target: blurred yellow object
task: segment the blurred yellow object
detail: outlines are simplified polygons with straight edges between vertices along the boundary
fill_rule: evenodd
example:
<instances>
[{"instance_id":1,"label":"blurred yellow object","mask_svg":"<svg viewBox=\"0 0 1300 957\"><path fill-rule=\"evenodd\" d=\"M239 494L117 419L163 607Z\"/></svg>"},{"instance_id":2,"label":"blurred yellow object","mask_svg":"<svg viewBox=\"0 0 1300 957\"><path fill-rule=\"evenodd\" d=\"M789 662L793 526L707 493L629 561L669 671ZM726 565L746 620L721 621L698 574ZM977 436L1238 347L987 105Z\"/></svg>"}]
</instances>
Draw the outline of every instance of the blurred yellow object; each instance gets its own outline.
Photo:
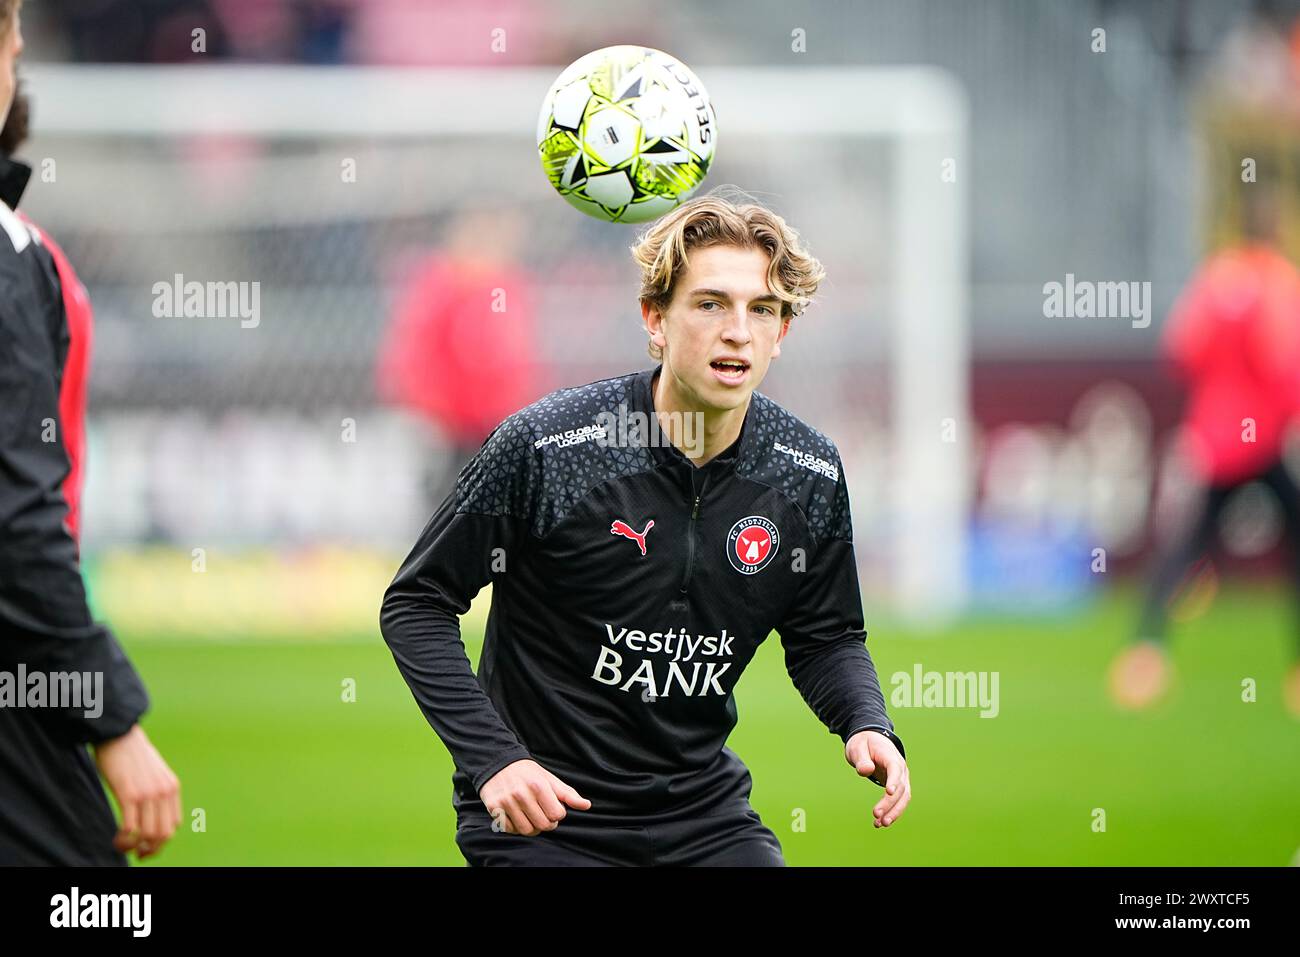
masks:
<instances>
[{"instance_id":1,"label":"blurred yellow object","mask_svg":"<svg viewBox=\"0 0 1300 957\"><path fill-rule=\"evenodd\" d=\"M171 639L250 638L332 640L379 637L378 618L383 595L403 557L364 549L320 546L293 550L203 551L156 547L105 552L86 564L96 615L126 638ZM465 634L472 639L482 634L490 600L490 587L481 592L464 618Z\"/></svg>"},{"instance_id":2,"label":"blurred yellow object","mask_svg":"<svg viewBox=\"0 0 1300 957\"><path fill-rule=\"evenodd\" d=\"M1290 666L1284 679L1284 704L1290 715L1296 719L1300 719L1300 660Z\"/></svg>"}]
</instances>

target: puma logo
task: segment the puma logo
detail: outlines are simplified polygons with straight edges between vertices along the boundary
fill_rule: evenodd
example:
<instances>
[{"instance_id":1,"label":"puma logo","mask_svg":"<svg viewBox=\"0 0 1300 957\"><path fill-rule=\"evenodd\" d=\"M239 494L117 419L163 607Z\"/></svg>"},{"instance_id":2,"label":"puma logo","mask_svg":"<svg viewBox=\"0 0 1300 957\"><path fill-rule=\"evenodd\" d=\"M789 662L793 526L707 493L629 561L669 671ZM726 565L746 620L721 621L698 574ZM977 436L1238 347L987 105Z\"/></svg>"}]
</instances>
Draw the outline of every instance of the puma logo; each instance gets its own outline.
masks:
<instances>
[{"instance_id":1,"label":"puma logo","mask_svg":"<svg viewBox=\"0 0 1300 957\"><path fill-rule=\"evenodd\" d=\"M618 535L631 539L637 543L642 556L646 555L645 536L654 524L654 520L649 520L643 531L639 533L622 520L614 520L611 526L611 534Z\"/></svg>"}]
</instances>

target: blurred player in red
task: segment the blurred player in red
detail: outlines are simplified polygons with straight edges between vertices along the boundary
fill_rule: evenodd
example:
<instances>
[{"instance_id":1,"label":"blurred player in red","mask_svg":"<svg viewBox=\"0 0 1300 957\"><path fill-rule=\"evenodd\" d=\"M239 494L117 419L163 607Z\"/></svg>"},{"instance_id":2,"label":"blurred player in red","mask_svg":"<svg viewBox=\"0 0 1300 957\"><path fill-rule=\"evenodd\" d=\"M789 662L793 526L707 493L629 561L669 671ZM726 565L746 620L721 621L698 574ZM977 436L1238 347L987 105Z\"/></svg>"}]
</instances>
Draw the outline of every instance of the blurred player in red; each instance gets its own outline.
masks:
<instances>
[{"instance_id":1,"label":"blurred player in red","mask_svg":"<svg viewBox=\"0 0 1300 957\"><path fill-rule=\"evenodd\" d=\"M1165 356L1175 363L1190 392L1180 436L1200 486L1196 513L1159 559L1136 636L1110 666L1111 697L1123 708L1142 708L1157 700L1168 687L1171 669L1165 646L1165 631L1170 603L1193 562L1215 546L1216 527L1224 506L1237 489L1251 482L1265 483L1276 496L1283 516L1293 583L1300 601L1300 491L1284 462L1284 443L1298 405L1300 378L1300 274L1277 248L1277 199L1266 186L1251 184L1247 189L1243 242L1212 255L1195 274L1173 309L1164 337ZM1283 695L1289 712L1300 718L1300 627Z\"/></svg>"},{"instance_id":2,"label":"blurred player in red","mask_svg":"<svg viewBox=\"0 0 1300 957\"><path fill-rule=\"evenodd\" d=\"M382 400L404 407L433 425L448 446L447 466L430 471L427 491L434 503L442 500L458 474L499 421L540 395L533 337L533 282L514 257L525 227L518 213L506 207L462 209L451 221L445 246L419 261L400 291L377 363L377 391Z\"/></svg>"}]
</instances>

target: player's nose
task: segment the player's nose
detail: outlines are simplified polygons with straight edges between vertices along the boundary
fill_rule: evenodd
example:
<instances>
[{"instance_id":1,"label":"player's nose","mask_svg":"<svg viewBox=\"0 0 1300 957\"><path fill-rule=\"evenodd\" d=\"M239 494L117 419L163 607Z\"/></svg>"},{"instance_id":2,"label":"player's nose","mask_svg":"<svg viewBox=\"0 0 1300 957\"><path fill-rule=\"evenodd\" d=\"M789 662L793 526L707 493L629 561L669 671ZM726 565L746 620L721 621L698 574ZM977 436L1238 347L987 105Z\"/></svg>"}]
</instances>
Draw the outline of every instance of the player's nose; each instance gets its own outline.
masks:
<instances>
[{"instance_id":1,"label":"player's nose","mask_svg":"<svg viewBox=\"0 0 1300 957\"><path fill-rule=\"evenodd\" d=\"M722 336L725 341L733 343L748 343L752 338L747 319L738 316L725 325L722 331Z\"/></svg>"}]
</instances>

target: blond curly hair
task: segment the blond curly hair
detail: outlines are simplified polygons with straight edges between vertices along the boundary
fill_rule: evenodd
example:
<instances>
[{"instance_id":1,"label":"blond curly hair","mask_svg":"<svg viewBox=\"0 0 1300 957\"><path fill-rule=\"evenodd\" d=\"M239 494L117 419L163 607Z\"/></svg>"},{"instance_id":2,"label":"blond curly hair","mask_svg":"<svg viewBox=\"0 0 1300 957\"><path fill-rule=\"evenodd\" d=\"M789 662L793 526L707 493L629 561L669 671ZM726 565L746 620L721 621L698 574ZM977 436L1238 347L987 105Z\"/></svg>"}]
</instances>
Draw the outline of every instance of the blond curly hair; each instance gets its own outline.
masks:
<instances>
[{"instance_id":1,"label":"blond curly hair","mask_svg":"<svg viewBox=\"0 0 1300 957\"><path fill-rule=\"evenodd\" d=\"M676 283L686 269L689 250L723 245L763 249L770 257L768 284L772 293L782 300L781 316L785 322L804 313L826 273L820 262L807 252L797 231L778 214L755 202L737 202L727 197L734 192L747 199L752 198L733 187L720 187L705 196L687 201L648 226L629 249L642 274L638 300L665 312L673 297ZM647 348L652 359L662 360L662 349L650 341Z\"/></svg>"}]
</instances>

